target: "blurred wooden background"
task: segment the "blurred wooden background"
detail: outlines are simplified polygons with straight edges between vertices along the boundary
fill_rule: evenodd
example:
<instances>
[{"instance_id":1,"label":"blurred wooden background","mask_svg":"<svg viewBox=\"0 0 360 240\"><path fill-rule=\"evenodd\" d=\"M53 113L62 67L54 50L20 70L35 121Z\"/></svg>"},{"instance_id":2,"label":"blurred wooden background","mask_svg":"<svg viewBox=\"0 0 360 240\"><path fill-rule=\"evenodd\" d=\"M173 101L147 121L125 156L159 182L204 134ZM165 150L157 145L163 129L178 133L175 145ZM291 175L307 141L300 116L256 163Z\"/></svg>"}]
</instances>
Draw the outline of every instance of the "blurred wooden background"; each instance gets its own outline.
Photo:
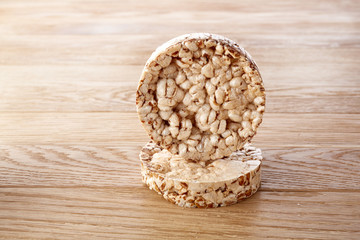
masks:
<instances>
[{"instance_id":1,"label":"blurred wooden background","mask_svg":"<svg viewBox=\"0 0 360 240\"><path fill-rule=\"evenodd\" d=\"M335 0L225 1L118 1L74 0L50 1L0 0L0 239L9 239L256 239L273 238L360 239L360 1ZM168 203L141 183L138 152L148 139L137 118L134 101L137 82L146 60L157 46L175 36L191 32L210 32L224 35L235 40L250 52L259 65L267 91L267 108L264 121L253 143L262 149L265 157L261 191L251 198L233 206L215 209L184 209Z\"/></svg>"}]
</instances>

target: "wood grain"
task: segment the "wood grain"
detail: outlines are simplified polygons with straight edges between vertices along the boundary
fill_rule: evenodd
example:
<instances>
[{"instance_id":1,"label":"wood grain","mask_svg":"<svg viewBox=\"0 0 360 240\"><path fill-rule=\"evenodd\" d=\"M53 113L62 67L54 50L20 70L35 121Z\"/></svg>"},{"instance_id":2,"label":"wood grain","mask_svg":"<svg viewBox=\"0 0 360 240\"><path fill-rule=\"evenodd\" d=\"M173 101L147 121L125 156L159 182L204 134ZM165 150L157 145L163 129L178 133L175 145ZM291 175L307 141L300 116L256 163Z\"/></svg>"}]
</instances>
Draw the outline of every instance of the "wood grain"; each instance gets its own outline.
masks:
<instances>
[{"instance_id":1,"label":"wood grain","mask_svg":"<svg viewBox=\"0 0 360 240\"><path fill-rule=\"evenodd\" d=\"M68 187L75 186L98 187L124 186L133 187L139 187L141 183L139 156L141 145L123 144L112 147L107 146L59 145L20 145L0 146L0 186L17 187L35 186L40 187ZM347 148L307 148L263 147L264 162L262 169L262 183L261 190L266 191L333 191L352 190L360 192L360 151Z\"/></svg>"},{"instance_id":2,"label":"wood grain","mask_svg":"<svg viewBox=\"0 0 360 240\"><path fill-rule=\"evenodd\" d=\"M284 0L265 4L261 1L242 1L242 3L235 3L229 0L220 3L213 1L195 3L189 0L176 3L167 3L161 2L161 8L148 7L160 4L154 0L142 5L136 2L126 1L119 4L113 1L109 1L101 7L97 1L88 1L52 3L45 1L37 5L31 5L31 12L22 4L9 2L3 5L3 19L11 21L0 29L0 33L11 35L50 35L54 36L75 35L122 35L139 34L146 35L150 38L161 37L160 42L164 42L167 38L159 33L166 33L174 36L188 32L216 32L224 35L231 33L234 38L234 32L243 38L244 42L256 45L317 46L322 45L330 47L337 46L359 46L359 24L358 20L360 7L356 0L344 3L340 1L321 1L318 5L309 0L305 1L300 4L295 0L289 2ZM141 41L138 37L132 41ZM226 25L231 22L231 29ZM116 38L121 42L121 38Z\"/></svg>"},{"instance_id":3,"label":"wood grain","mask_svg":"<svg viewBox=\"0 0 360 240\"><path fill-rule=\"evenodd\" d=\"M128 239L177 239L182 238L215 239L224 238L235 239L244 238L299 239L308 238L317 239L325 236L329 239L356 239L359 234L359 224L360 210L352 207L360 201L359 193L317 192L259 192L251 198L233 206L214 209L184 209L167 202L159 195L154 192L149 192L145 186L131 187L123 187L109 188L0 188L0 195L3 200L1 207L0 216L2 223L1 230L4 238L60 238L65 239L82 238L113 239L117 238Z\"/></svg>"},{"instance_id":4,"label":"wood grain","mask_svg":"<svg viewBox=\"0 0 360 240\"><path fill-rule=\"evenodd\" d=\"M135 93L142 66L132 65L111 66L105 65L88 67L70 65L43 65L37 66L12 65L8 66L0 66L1 76L0 83L4 87L0 89L0 109L4 111L75 112L108 111L135 112ZM260 64L267 91L267 112L295 113L331 113L335 111L339 113L359 113L360 97L359 98L360 88L357 80L353 74L360 74L358 66L360 62L357 57L360 53L359 49L335 49L326 51L322 49L289 49L283 50L273 49L268 55L260 54ZM311 66L319 62L323 64L321 68L313 69ZM307 61L301 59L308 55ZM39 49L45 53L45 49ZM281 69L277 66L281 64Z\"/></svg>"},{"instance_id":5,"label":"wood grain","mask_svg":"<svg viewBox=\"0 0 360 240\"><path fill-rule=\"evenodd\" d=\"M168 38L154 39L152 35L145 35L133 34L125 36L127 38L115 38L111 35L87 36L89 35L60 35L55 37L46 35L35 36L27 35L23 38L11 35L0 36L1 65L80 65L84 64L95 65L138 65L144 63L159 44L169 40ZM326 56L334 58L330 66L341 67L339 64L348 68L347 63L351 64L357 55L350 54L354 51L359 52L358 47L351 46L347 46L341 49L320 49L316 46L306 47L292 47L288 49L260 44L261 48L255 43L247 44L243 38L229 33L227 37L234 39L247 49L255 59L259 59L259 67L262 68L262 62L273 62L277 63L281 62L286 68L288 64L298 67L300 63L311 66L311 62L326 58ZM287 63L283 57L290 59L292 60ZM336 68L329 68L328 71L336 71ZM292 68L296 72L289 72L290 74L298 72ZM176 34L169 37L176 37ZM265 57L261 62L261 57ZM19 50L22 54L18 55ZM356 62L360 62L357 58Z\"/></svg>"},{"instance_id":6,"label":"wood grain","mask_svg":"<svg viewBox=\"0 0 360 240\"><path fill-rule=\"evenodd\" d=\"M76 0L48 1L1 0L0 5L0 239L360 239L360 58L360 2L355 0L344 1L340 0L286 0L202 1ZM249 51L259 65L267 93L267 106L264 120L252 143L263 150L262 186L259 192L249 199L230 207L204 210L198 209L182 209L167 202L142 184L139 171L138 152L148 139L137 118L135 106L135 90L144 63L157 46L175 36L190 32L213 32L232 38Z\"/></svg>"}]
</instances>

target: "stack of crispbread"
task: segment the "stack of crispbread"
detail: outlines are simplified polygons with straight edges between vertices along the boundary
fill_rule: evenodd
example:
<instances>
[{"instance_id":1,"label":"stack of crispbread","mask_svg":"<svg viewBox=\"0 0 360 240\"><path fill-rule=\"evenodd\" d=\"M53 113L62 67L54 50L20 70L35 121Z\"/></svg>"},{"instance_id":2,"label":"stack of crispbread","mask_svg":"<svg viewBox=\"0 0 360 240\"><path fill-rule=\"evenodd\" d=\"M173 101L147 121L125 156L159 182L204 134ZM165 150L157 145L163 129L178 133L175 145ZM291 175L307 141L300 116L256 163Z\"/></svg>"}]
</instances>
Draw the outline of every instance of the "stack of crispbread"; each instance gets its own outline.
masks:
<instances>
[{"instance_id":1,"label":"stack of crispbread","mask_svg":"<svg viewBox=\"0 0 360 240\"><path fill-rule=\"evenodd\" d=\"M141 76L136 96L137 110L141 121L151 140L142 150L140 154L143 182L171 202L184 207L214 207L230 205L255 193L260 185L261 150L253 147L249 143L261 122L265 108L265 92L262 80L256 64L248 53L236 43L219 35L204 33L195 33L181 36L173 39L159 47L148 60Z\"/></svg>"}]
</instances>

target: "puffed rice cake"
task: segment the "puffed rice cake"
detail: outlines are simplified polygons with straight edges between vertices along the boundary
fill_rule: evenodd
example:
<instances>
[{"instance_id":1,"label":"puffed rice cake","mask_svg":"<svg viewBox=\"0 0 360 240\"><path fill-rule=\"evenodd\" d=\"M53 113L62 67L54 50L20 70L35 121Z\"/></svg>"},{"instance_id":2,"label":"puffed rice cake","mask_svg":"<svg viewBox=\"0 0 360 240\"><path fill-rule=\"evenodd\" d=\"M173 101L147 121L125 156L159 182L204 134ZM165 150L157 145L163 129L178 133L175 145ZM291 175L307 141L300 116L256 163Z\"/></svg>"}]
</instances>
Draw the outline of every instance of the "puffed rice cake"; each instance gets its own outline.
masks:
<instances>
[{"instance_id":1,"label":"puffed rice cake","mask_svg":"<svg viewBox=\"0 0 360 240\"><path fill-rule=\"evenodd\" d=\"M148 60L143 70L138 87L136 97L137 111L143 126L152 140L163 148L186 159L198 161L221 159L242 148L255 134L262 119L265 108L265 89L257 66L250 55L235 42L219 35L204 33L193 33L174 38L161 46L154 52Z\"/></svg>"},{"instance_id":2,"label":"puffed rice cake","mask_svg":"<svg viewBox=\"0 0 360 240\"><path fill-rule=\"evenodd\" d=\"M261 170L260 172L262 157L261 150L246 144L243 149L235 152L226 158L215 160L196 162L182 158L178 155L174 155L157 145L151 141L144 146L140 154L142 180L148 187L161 195L167 200L182 207L212 208L216 207L232 205L254 194L260 186L261 178Z\"/></svg>"}]
</instances>

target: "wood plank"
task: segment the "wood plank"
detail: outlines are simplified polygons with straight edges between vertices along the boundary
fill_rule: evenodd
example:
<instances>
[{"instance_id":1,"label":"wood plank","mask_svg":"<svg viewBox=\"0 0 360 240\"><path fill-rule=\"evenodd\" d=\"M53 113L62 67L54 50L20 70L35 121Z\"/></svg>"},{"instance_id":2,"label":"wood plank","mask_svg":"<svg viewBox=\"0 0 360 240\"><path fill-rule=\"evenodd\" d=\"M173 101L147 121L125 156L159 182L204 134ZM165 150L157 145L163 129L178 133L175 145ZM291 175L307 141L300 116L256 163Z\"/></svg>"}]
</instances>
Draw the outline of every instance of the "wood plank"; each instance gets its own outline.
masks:
<instances>
[{"instance_id":1,"label":"wood plank","mask_svg":"<svg viewBox=\"0 0 360 240\"><path fill-rule=\"evenodd\" d=\"M235 4L231 1L219 3L213 2L204 9L202 3L196 3L189 1L178 3L162 4L161 9L155 8L143 8L137 4L130 2L120 4L110 1L106 4L90 1L84 3L80 2L59 3L25 6L18 3L3 5L2 10L2 18L9 23L0 27L0 34L61 35L81 35L120 34L124 35L141 33L150 34L167 32L176 35L186 32L192 32L203 31L224 34L239 32L247 41L262 45L267 44L275 45L342 46L359 46L359 16L357 11L360 7L355 1L343 5L337 1L324 2L315 6L308 1L297 7L297 14L292 13L289 2L283 1L263 6L250 1ZM232 23L230 31L228 26L228 22ZM148 2L150 6L157 2ZM171 27L177 24L177 28ZM262 30L260 35L258 29Z\"/></svg>"},{"instance_id":2,"label":"wood plank","mask_svg":"<svg viewBox=\"0 0 360 240\"><path fill-rule=\"evenodd\" d=\"M45 187L85 186L92 187L137 187L141 185L140 167L138 156L141 146L135 144L127 145L123 143L117 147L98 146L34 145L0 146L0 187L9 187L13 186L20 187L32 186ZM360 191L360 150L344 148L276 148L266 147L262 149L264 158L262 170L262 190L301 191L315 191L353 190Z\"/></svg>"},{"instance_id":3,"label":"wood plank","mask_svg":"<svg viewBox=\"0 0 360 240\"><path fill-rule=\"evenodd\" d=\"M359 22L351 24L351 15L346 18L335 13L331 15L319 12L315 14L320 18L311 24L302 20L312 14L305 11L298 15L282 12L262 14L255 13L244 13L223 11L211 12L199 12L187 13L176 10L165 13L149 12L140 20L138 15L142 12L135 12L132 16L127 12L122 14L116 13L110 16L91 12L77 13L65 16L57 14L41 13L25 17L13 16L14 20L0 28L0 33L6 35L28 35L32 36L43 35L56 35L60 36L69 35L109 35L150 34L166 32L172 36L180 35L189 32L215 32L219 34L240 38L243 44L251 44L274 47L289 46L298 46L313 47L317 46L336 47L359 47ZM191 18L196 16L201 17L198 21L184 21L184 17ZM288 20L282 22L273 22L281 16ZM205 24L206 18L212 18L212 24ZM228 22L233 22L231 32L227 26ZM182 24L177 28L173 28L174 24ZM352 16L355 22L356 17ZM258 29L262 29L261 34ZM297 27L293 28L295 23Z\"/></svg>"},{"instance_id":4,"label":"wood plank","mask_svg":"<svg viewBox=\"0 0 360 240\"><path fill-rule=\"evenodd\" d=\"M259 129L257 134L254 138L253 142L259 145L272 146L302 146L331 147L344 146L358 148L360 141L360 123L358 114L343 114L339 115L329 114L306 114L268 113L264 115L263 122Z\"/></svg>"},{"instance_id":5,"label":"wood plank","mask_svg":"<svg viewBox=\"0 0 360 240\"><path fill-rule=\"evenodd\" d=\"M117 38L112 35L96 35L92 36L84 35L59 35L55 37L44 35L37 36L29 35L4 35L0 36L0 65L72 65L76 64L101 65L143 65L153 51L161 44L178 35L174 34L153 35L151 34L132 34L130 35L120 35ZM349 44L341 49L335 46L331 48L319 48L317 42L314 46L300 45L290 46L286 48L283 46L269 46L263 43L258 43L244 39L244 33L238 34L227 34L226 36L234 40L247 49L258 63L261 70L262 62L279 63L284 63L279 65L273 65L273 67L283 67L283 64L293 64L292 69L295 75L298 69L294 67L295 60L297 68L302 62L309 66L313 66L315 62L318 67L323 67L321 61L327 57L333 58L333 61L326 60L334 67L325 70L335 71L339 68L345 68L353 70L358 68L351 68L351 65L359 62L356 53L360 51L359 46L353 44ZM325 71L323 68L318 69L310 67L309 70ZM308 74L305 72L298 72L304 74ZM354 42L358 43L359 39ZM317 51L313 52L315 48Z\"/></svg>"},{"instance_id":6,"label":"wood plank","mask_svg":"<svg viewBox=\"0 0 360 240\"><path fill-rule=\"evenodd\" d=\"M192 238L207 239L219 239L217 238L237 239L241 237L262 239L266 238L277 239L301 239L305 238L320 239L356 239L360 235L359 209L360 193L319 192L259 192L251 198L233 206L215 209L184 209L167 202L154 192L150 192L144 185L133 188L0 188L0 220L1 224L0 235L2 239L11 238L34 238L38 239L49 238L74 239L92 238L103 239L125 238L138 239L188 239Z\"/></svg>"},{"instance_id":7,"label":"wood plank","mask_svg":"<svg viewBox=\"0 0 360 240\"><path fill-rule=\"evenodd\" d=\"M271 13L281 11L287 13L294 10L294 4L298 7L297 11L319 12L336 13L339 15L354 14L358 13L359 3L356 1L349 1L345 3L338 0L319 0L319 4L315 5L311 0L303 0L300 5L297 0L279 0L275 2L270 2L264 5L262 0L246 0L239 2L234 2L230 0L225 0L221 3L215 0L209 0L207 8L204 8L204 3L194 2L187 0L183 2L192 4L183 4L167 2L161 2L161 8L153 8L154 4L159 2L155 0L150 0L145 4L139 4L139 2L130 0L123 0L121 4L113 0L105 0L100 2L99 0L80 0L76 1L70 0L64 0L60 2L54 2L46 0L39 0L33 3L25 0L2 0L1 4L2 8L11 10L7 14L31 15L31 13L43 13L45 10L52 14L67 14L63 10L67 10L71 13L75 13L87 11L93 11L99 14L119 13L130 12L135 10L141 12L158 12L163 13L173 11L175 6L179 11L194 12L205 11L203 12L215 11L224 9L229 12L241 10L246 13ZM312 16L310 20L315 19L319 16ZM24 10L29 9L33 10L30 13ZM98 3L106 2L106 5ZM276 19L275 23L280 21ZM77 7L75 10L73 7Z\"/></svg>"},{"instance_id":8,"label":"wood plank","mask_svg":"<svg viewBox=\"0 0 360 240\"><path fill-rule=\"evenodd\" d=\"M61 65L57 66L42 65L28 66L17 66L9 65L0 67L2 73L0 93L0 111L47 111L71 112L104 111L135 111L135 91L142 66L135 66L127 65L123 66L103 65L90 67ZM360 87L358 79L359 71L355 70L360 63L356 55L359 50L349 49L317 50L291 49L275 51L273 49L271 54L260 56L260 62L264 67L262 73L267 91L267 111L288 113L292 112L319 113L359 113L360 109L356 106L360 105ZM304 59L304 54L310 53L314 58L309 63ZM321 62L316 69L310 66L317 62ZM291 52L296 52L298 57L289 57ZM272 60L275 54L277 60Z\"/></svg>"},{"instance_id":9,"label":"wood plank","mask_svg":"<svg viewBox=\"0 0 360 240\"><path fill-rule=\"evenodd\" d=\"M92 113L61 113L54 112L50 113L1 113L0 124L0 144L10 144L43 143L58 143L62 144L73 143L77 144L81 143L86 144L91 143L112 144L120 144L125 141L130 142L145 142L148 138L144 130L141 126L136 113L114 113L110 112L104 113L100 112Z\"/></svg>"},{"instance_id":10,"label":"wood plank","mask_svg":"<svg viewBox=\"0 0 360 240\"><path fill-rule=\"evenodd\" d=\"M313 190L322 191L339 189L360 190L360 172L356 169L360 168L360 148L338 148L334 147L330 148L287 148L281 147L277 148L271 147L265 147L262 149L264 158L262 172L262 190L273 190L306 191Z\"/></svg>"},{"instance_id":11,"label":"wood plank","mask_svg":"<svg viewBox=\"0 0 360 240\"><path fill-rule=\"evenodd\" d=\"M317 11L336 12L340 14L353 13L357 13L357 9L360 4L356 1L349 1L345 3L338 0L319 0L319 5L314 5L311 0L305 0L300 4L295 0L280 0L266 4L258 4L264 1L258 0L253 1L249 0L245 0L241 2L234 2L230 0L225 0L220 3L215 0L208 0L209 4L208 8L204 8L204 4L185 0L184 2L192 3L192 5L186 4L178 4L180 10L185 10L190 12L199 10L210 11L217 10L220 8L226 8L227 11L233 11L241 9L245 12L275 12L280 10L285 12L294 11L293 4L297 5L299 10ZM80 0L76 1L70 0L64 0L60 2L53 2L46 0L39 0L34 3L23 0L2 0L1 5L5 7L9 7L15 10L23 8L32 7L35 13L38 9L44 9L48 10L52 13L57 11L56 7L62 11L61 7L67 7L68 10L71 6L77 6L82 8L80 9L69 9L73 12L80 11L86 9L93 10L95 5L96 7L105 9L109 12L127 12L135 9L142 12L153 11L159 11L163 9L167 11L174 10L174 3L162 2L161 9L157 8L149 8L149 6L154 6L155 0L149 0L147 4L139 4L139 2L128 0L124 0L121 5L117 1L111 0L100 1L98 0ZM111 7L107 8L98 3L107 2ZM257 6L254 8L254 4ZM253 3L252 5L248 3Z\"/></svg>"},{"instance_id":12,"label":"wood plank","mask_svg":"<svg viewBox=\"0 0 360 240\"><path fill-rule=\"evenodd\" d=\"M1 113L0 124L0 145L27 144L71 144L75 145L82 144L108 145L112 146L120 144L125 141L142 145L149 139L141 126L136 113L119 113L105 112L83 113L59 113L55 112L45 113L35 113ZM269 146L298 146L339 147L359 147L360 141L360 114L343 114L339 115L329 114L296 114L296 118L292 113L266 113L263 122L254 138L254 142L260 147Z\"/></svg>"}]
</instances>

